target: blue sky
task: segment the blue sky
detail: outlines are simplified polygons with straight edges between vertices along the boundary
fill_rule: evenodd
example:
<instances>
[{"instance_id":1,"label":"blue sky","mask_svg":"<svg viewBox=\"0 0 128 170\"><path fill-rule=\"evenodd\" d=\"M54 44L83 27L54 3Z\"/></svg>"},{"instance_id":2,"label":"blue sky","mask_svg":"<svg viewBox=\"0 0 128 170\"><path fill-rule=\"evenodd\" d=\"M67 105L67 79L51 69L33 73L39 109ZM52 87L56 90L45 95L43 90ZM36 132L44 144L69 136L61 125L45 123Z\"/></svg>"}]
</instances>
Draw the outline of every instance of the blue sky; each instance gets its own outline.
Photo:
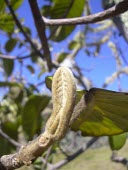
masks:
<instances>
[{"instance_id":1,"label":"blue sky","mask_svg":"<svg viewBox=\"0 0 128 170\"><path fill-rule=\"evenodd\" d=\"M83 72L86 77L92 80L94 88L95 87L101 88L106 78L110 76L116 69L116 65L115 60L111 51L107 44L106 44L102 46L102 47L100 55L97 57L88 57L83 51L79 52L78 56L76 57L76 61L80 66L81 68L90 69L92 70L88 72L85 71ZM32 29L32 33L34 39L37 35L36 28L34 27L34 23L29 6L28 1L24 1L23 5L18 9L19 18L25 18L24 23L24 24ZM82 28L82 26L78 26L76 30L65 40L61 43L54 43L53 46L52 56L56 55L55 54L65 50L65 48L70 39L75 35L76 31L80 31ZM36 65L36 74L34 75L31 76L28 70L24 69L23 71L26 77L26 80L33 83L34 82L35 84L43 80L44 80L45 76L42 75L40 80L36 79L36 75L38 73L40 72L40 68ZM101 2L101 0L90 0L90 3L93 14L94 13L102 11ZM126 91L128 91L128 76L123 75L120 79L122 89ZM118 91L118 82L116 79L116 81L108 86L107 89L111 90L115 90ZM118 39L122 48L126 47L126 43L124 42L123 38L118 36L117 40ZM2 39L2 45L6 40L5 36L0 35L0 42ZM10 54L16 56L18 53L17 49ZM30 59L26 60L26 64L31 64ZM19 67L16 67L15 73L16 72L18 72ZM44 2L42 1L38 1L40 5ZM2 76L0 73L0 75L2 81Z\"/></svg>"}]
</instances>

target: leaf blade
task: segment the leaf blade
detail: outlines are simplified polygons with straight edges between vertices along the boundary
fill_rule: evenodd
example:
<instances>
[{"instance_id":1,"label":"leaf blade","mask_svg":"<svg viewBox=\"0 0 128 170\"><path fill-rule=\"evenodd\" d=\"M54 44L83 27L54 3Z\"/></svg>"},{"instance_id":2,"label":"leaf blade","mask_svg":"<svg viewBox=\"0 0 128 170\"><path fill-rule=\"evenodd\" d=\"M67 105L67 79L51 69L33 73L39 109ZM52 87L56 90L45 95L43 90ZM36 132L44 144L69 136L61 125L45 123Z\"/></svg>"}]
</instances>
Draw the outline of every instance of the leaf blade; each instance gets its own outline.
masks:
<instances>
[{"instance_id":1,"label":"leaf blade","mask_svg":"<svg viewBox=\"0 0 128 170\"><path fill-rule=\"evenodd\" d=\"M89 91L88 92L85 96L86 104L87 102L87 107L80 115L77 120L73 123L72 128L72 130L76 131L79 130L81 131L83 136L98 136L113 135L122 133L128 131L128 125L127 121L128 117L128 94L126 93L117 92L104 90L102 89L98 89L94 88ZM122 114L120 113L122 110Z\"/></svg>"},{"instance_id":2,"label":"leaf blade","mask_svg":"<svg viewBox=\"0 0 128 170\"><path fill-rule=\"evenodd\" d=\"M36 132L37 134L39 130L40 133L41 127L41 119L42 121L41 115L41 111L43 111L45 107L46 107L50 100L50 97L45 95L41 96L42 95L31 95L25 105L23 110L22 117L22 124L23 128L29 139L31 139Z\"/></svg>"},{"instance_id":3,"label":"leaf blade","mask_svg":"<svg viewBox=\"0 0 128 170\"><path fill-rule=\"evenodd\" d=\"M118 150L122 148L126 142L127 137L127 133L125 133L121 134L112 136L109 136L109 144L111 149L114 150Z\"/></svg>"}]
</instances>

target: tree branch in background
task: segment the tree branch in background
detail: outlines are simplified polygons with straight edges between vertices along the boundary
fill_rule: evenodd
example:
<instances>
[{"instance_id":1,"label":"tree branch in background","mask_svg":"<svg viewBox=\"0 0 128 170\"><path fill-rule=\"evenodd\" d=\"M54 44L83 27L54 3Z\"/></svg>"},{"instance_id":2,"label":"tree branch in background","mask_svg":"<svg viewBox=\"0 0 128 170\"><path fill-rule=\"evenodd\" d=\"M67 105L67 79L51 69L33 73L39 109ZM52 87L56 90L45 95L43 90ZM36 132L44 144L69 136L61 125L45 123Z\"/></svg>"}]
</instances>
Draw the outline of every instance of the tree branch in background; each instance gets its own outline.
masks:
<instances>
[{"instance_id":1,"label":"tree branch in background","mask_svg":"<svg viewBox=\"0 0 128 170\"><path fill-rule=\"evenodd\" d=\"M111 159L113 162L120 163L126 166L127 168L128 166L128 159L124 157L120 156L118 156L116 151L113 151L112 154Z\"/></svg>"},{"instance_id":2,"label":"tree branch in background","mask_svg":"<svg viewBox=\"0 0 128 170\"><path fill-rule=\"evenodd\" d=\"M30 54L29 54L25 56L19 56L21 57L17 56L14 56L10 55L0 54L0 58L4 59L17 60L21 60L26 59L32 57L30 56L37 53L32 53ZM60 67L60 65L58 65L54 62L52 62L52 67L56 69Z\"/></svg>"},{"instance_id":3,"label":"tree branch in background","mask_svg":"<svg viewBox=\"0 0 128 170\"><path fill-rule=\"evenodd\" d=\"M48 19L44 17L43 17L45 24L49 26L60 25L73 25L84 24L95 23L103 20L108 19L115 16L123 13L127 11L128 9L128 0L123 0L125 1L120 2L116 5L106 10L105 11L90 15L86 16L73 18L63 19Z\"/></svg>"},{"instance_id":4,"label":"tree branch in background","mask_svg":"<svg viewBox=\"0 0 128 170\"><path fill-rule=\"evenodd\" d=\"M29 36L27 35L22 26L20 22L15 14L14 10L13 10L11 5L9 1L7 0L5 0L5 2L14 20L17 26L25 38L30 44L34 50L37 55L39 55L43 60L44 58L44 57L39 50L38 51L35 45L31 40Z\"/></svg>"},{"instance_id":5,"label":"tree branch in background","mask_svg":"<svg viewBox=\"0 0 128 170\"><path fill-rule=\"evenodd\" d=\"M73 154L69 156L63 160L55 164L48 169L49 170L55 170L61 167L75 159L75 158L84 152L88 150L86 149L88 149L100 138L96 137L91 138L87 143L86 146L82 147L77 151Z\"/></svg>"},{"instance_id":6,"label":"tree branch in background","mask_svg":"<svg viewBox=\"0 0 128 170\"><path fill-rule=\"evenodd\" d=\"M0 54L0 58L5 59L16 60L20 60L29 58L31 55L31 54L25 56L19 57L13 56L2 54Z\"/></svg>"},{"instance_id":7,"label":"tree branch in background","mask_svg":"<svg viewBox=\"0 0 128 170\"><path fill-rule=\"evenodd\" d=\"M84 81L84 77L81 71L80 72L80 68L76 65L74 65L74 68L77 70L79 75L77 76L76 74L75 76L81 84L85 90L86 88L87 90L87 87Z\"/></svg>"},{"instance_id":8,"label":"tree branch in background","mask_svg":"<svg viewBox=\"0 0 128 170\"><path fill-rule=\"evenodd\" d=\"M45 24L40 13L40 11L38 7L37 1L35 0L33 1L29 0L29 3L33 16L37 31L38 31L38 33L42 46L44 53L44 58L46 59L49 70L50 72L52 68L51 54L50 53L49 46L47 40L47 38L45 32Z\"/></svg>"},{"instance_id":9,"label":"tree branch in background","mask_svg":"<svg viewBox=\"0 0 128 170\"><path fill-rule=\"evenodd\" d=\"M48 163L48 159L52 151L52 145L47 151L45 156L44 159L46 161L43 162L42 169L46 169Z\"/></svg>"},{"instance_id":10,"label":"tree branch in background","mask_svg":"<svg viewBox=\"0 0 128 170\"><path fill-rule=\"evenodd\" d=\"M125 68L120 68L122 69L118 70L111 75L110 77L106 78L106 80L102 87L103 88L105 88L117 78L118 78L119 75L124 74L128 75L128 67L123 67Z\"/></svg>"},{"instance_id":11,"label":"tree branch in background","mask_svg":"<svg viewBox=\"0 0 128 170\"><path fill-rule=\"evenodd\" d=\"M1 128L0 129L0 136L5 139L14 146L17 147L21 147L21 144L17 142L6 134L6 133L3 132Z\"/></svg>"}]
</instances>

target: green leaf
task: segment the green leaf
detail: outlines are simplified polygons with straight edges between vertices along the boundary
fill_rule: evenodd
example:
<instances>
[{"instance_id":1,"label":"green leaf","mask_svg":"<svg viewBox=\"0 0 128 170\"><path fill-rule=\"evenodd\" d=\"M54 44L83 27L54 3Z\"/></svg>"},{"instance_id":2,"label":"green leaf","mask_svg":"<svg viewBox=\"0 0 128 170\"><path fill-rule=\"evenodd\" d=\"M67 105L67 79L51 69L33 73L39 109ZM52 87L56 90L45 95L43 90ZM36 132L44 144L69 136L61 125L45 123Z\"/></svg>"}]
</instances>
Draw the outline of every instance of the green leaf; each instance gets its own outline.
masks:
<instances>
[{"instance_id":1,"label":"green leaf","mask_svg":"<svg viewBox=\"0 0 128 170\"><path fill-rule=\"evenodd\" d=\"M5 47L5 48L7 52L11 52L15 47L17 43L17 39L13 38L11 38L6 42Z\"/></svg>"},{"instance_id":2,"label":"green leaf","mask_svg":"<svg viewBox=\"0 0 128 170\"><path fill-rule=\"evenodd\" d=\"M58 55L58 60L57 58L58 63L64 62L63 61L69 54L70 53L63 52Z\"/></svg>"},{"instance_id":3,"label":"green leaf","mask_svg":"<svg viewBox=\"0 0 128 170\"><path fill-rule=\"evenodd\" d=\"M53 77L52 76L48 76L45 78L45 82L46 86L50 91L52 86L52 81Z\"/></svg>"},{"instance_id":4,"label":"green leaf","mask_svg":"<svg viewBox=\"0 0 128 170\"><path fill-rule=\"evenodd\" d=\"M6 5L4 1L5 0L0 0L0 13L2 10L2 13L5 9Z\"/></svg>"},{"instance_id":5,"label":"green leaf","mask_svg":"<svg viewBox=\"0 0 128 170\"><path fill-rule=\"evenodd\" d=\"M93 88L88 91L89 92L86 91L85 97L85 101L87 105L87 106L77 119L72 125L72 130L76 131L79 130L81 131L83 136L106 136L119 134L128 131L128 93L124 93L111 91L100 89Z\"/></svg>"},{"instance_id":6,"label":"green leaf","mask_svg":"<svg viewBox=\"0 0 128 170\"><path fill-rule=\"evenodd\" d=\"M80 101L81 97L87 93L87 90L77 90L76 97L76 103L78 103Z\"/></svg>"},{"instance_id":7,"label":"green leaf","mask_svg":"<svg viewBox=\"0 0 128 170\"><path fill-rule=\"evenodd\" d=\"M85 41L85 40L83 32L77 32L77 33L74 38L74 40L70 42L68 46L69 50L73 50L77 48L78 49L82 47L83 45L84 47Z\"/></svg>"},{"instance_id":8,"label":"green leaf","mask_svg":"<svg viewBox=\"0 0 128 170\"><path fill-rule=\"evenodd\" d=\"M22 86L18 87L20 86L15 86L11 87L8 93L8 97L16 103L14 104L21 104L22 102L22 100L24 96L24 90Z\"/></svg>"},{"instance_id":9,"label":"green leaf","mask_svg":"<svg viewBox=\"0 0 128 170\"><path fill-rule=\"evenodd\" d=\"M14 82L0 82L0 87L12 87L17 86L18 87L22 87L22 84Z\"/></svg>"},{"instance_id":10,"label":"green leaf","mask_svg":"<svg viewBox=\"0 0 128 170\"><path fill-rule=\"evenodd\" d=\"M38 78L39 78L46 72L46 68L42 65L40 66L42 67L40 73L39 71Z\"/></svg>"},{"instance_id":11,"label":"green leaf","mask_svg":"<svg viewBox=\"0 0 128 170\"><path fill-rule=\"evenodd\" d=\"M54 3L51 9L51 18L56 18L54 19L61 18L70 18L77 17L81 16L84 8L85 2L84 0L79 0L81 1L75 0L74 0L72 6L71 4L72 0L54 0ZM64 40L68 35L69 37L69 34L71 34L75 27L76 26L59 26L56 31L52 37L52 40L55 41L60 41ZM52 27L51 29L51 33L53 32L56 27Z\"/></svg>"},{"instance_id":12,"label":"green leaf","mask_svg":"<svg viewBox=\"0 0 128 170\"><path fill-rule=\"evenodd\" d=\"M11 0L11 2L10 2L13 9L13 10L17 10L21 5L23 2L23 0Z\"/></svg>"},{"instance_id":13,"label":"green leaf","mask_svg":"<svg viewBox=\"0 0 128 170\"><path fill-rule=\"evenodd\" d=\"M7 134L12 138L16 140L17 140L18 130L18 126L19 126L16 120L15 122L8 121L6 122L2 125L2 127L3 131Z\"/></svg>"},{"instance_id":14,"label":"green leaf","mask_svg":"<svg viewBox=\"0 0 128 170\"><path fill-rule=\"evenodd\" d=\"M3 59L3 65L5 72L8 77L12 74L14 66L14 61L10 59Z\"/></svg>"},{"instance_id":15,"label":"green leaf","mask_svg":"<svg viewBox=\"0 0 128 170\"><path fill-rule=\"evenodd\" d=\"M51 10L51 5L43 5L42 10L41 8L41 12L42 16L49 17L51 11L50 8Z\"/></svg>"},{"instance_id":16,"label":"green leaf","mask_svg":"<svg viewBox=\"0 0 128 170\"><path fill-rule=\"evenodd\" d=\"M14 21L11 15L8 14L3 12L4 13L0 13L0 30L6 31L8 33L12 33L14 29Z\"/></svg>"},{"instance_id":17,"label":"green leaf","mask_svg":"<svg viewBox=\"0 0 128 170\"><path fill-rule=\"evenodd\" d=\"M0 135L0 157L4 155L10 154L13 149L14 151L14 146L13 146L5 139L3 139Z\"/></svg>"},{"instance_id":18,"label":"green leaf","mask_svg":"<svg viewBox=\"0 0 128 170\"><path fill-rule=\"evenodd\" d=\"M38 55L34 53L33 48L32 50L31 48L32 52L30 56L31 56L31 60L34 64L35 63L38 61Z\"/></svg>"},{"instance_id":19,"label":"green leaf","mask_svg":"<svg viewBox=\"0 0 128 170\"><path fill-rule=\"evenodd\" d=\"M23 26L24 31L28 34L29 34L30 37L31 35L31 29L29 27Z\"/></svg>"},{"instance_id":20,"label":"green leaf","mask_svg":"<svg viewBox=\"0 0 128 170\"><path fill-rule=\"evenodd\" d=\"M33 75L35 72L34 68L30 65L27 65L27 68Z\"/></svg>"},{"instance_id":21,"label":"green leaf","mask_svg":"<svg viewBox=\"0 0 128 170\"><path fill-rule=\"evenodd\" d=\"M41 115L41 111L43 111L49 102L50 101L50 97L45 95L44 96L36 95L31 95L25 105L24 108L22 116L22 125L24 130L29 138L30 139L32 139L33 135L37 133L40 133L41 127L41 122L42 124L41 119L42 121Z\"/></svg>"},{"instance_id":22,"label":"green leaf","mask_svg":"<svg viewBox=\"0 0 128 170\"><path fill-rule=\"evenodd\" d=\"M79 46L80 42L75 41L71 41L68 46L69 50L72 50L77 47L78 44Z\"/></svg>"},{"instance_id":23,"label":"green leaf","mask_svg":"<svg viewBox=\"0 0 128 170\"><path fill-rule=\"evenodd\" d=\"M126 142L127 137L127 133L125 133L121 134L112 136L109 136L109 144L112 150L118 150L122 148Z\"/></svg>"}]
</instances>

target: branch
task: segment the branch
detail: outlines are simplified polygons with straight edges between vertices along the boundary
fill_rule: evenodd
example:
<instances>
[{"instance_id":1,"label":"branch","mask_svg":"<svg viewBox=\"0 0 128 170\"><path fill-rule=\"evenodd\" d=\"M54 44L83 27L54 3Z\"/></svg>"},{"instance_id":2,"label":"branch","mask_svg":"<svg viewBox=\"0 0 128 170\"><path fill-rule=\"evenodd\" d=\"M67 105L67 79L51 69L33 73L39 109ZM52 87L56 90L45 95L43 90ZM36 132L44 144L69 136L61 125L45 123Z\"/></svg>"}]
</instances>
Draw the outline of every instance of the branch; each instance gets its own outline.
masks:
<instances>
[{"instance_id":1,"label":"branch","mask_svg":"<svg viewBox=\"0 0 128 170\"><path fill-rule=\"evenodd\" d=\"M26 145L21 147L19 151L18 152L14 154L6 155L2 156L0 160L1 163L5 168L1 170L12 170L20 167L24 165L30 165L37 157L41 156L44 151L46 151L53 142L53 139L51 135L45 132L45 133L41 135L37 138L34 140L30 142Z\"/></svg>"},{"instance_id":2,"label":"branch","mask_svg":"<svg viewBox=\"0 0 128 170\"><path fill-rule=\"evenodd\" d=\"M71 0L68 7L66 9L62 16L58 18L65 18L68 14L70 10L74 3L74 0ZM54 35L59 26L56 26L52 31L49 37L47 38L49 39Z\"/></svg>"},{"instance_id":3,"label":"branch","mask_svg":"<svg viewBox=\"0 0 128 170\"><path fill-rule=\"evenodd\" d=\"M85 89L90 89L90 88L92 85L91 81L84 76L83 75L81 70L75 63L74 67L77 71L78 72L78 76L76 77L81 84L84 88Z\"/></svg>"},{"instance_id":4,"label":"branch","mask_svg":"<svg viewBox=\"0 0 128 170\"><path fill-rule=\"evenodd\" d=\"M99 138L98 137L95 137L91 138L88 142L85 147L81 147L77 152L70 156L69 156L63 160L53 165L52 164L52 168L51 166L48 170L55 170L61 167L75 159L75 158L84 152L92 146Z\"/></svg>"},{"instance_id":5,"label":"branch","mask_svg":"<svg viewBox=\"0 0 128 170\"><path fill-rule=\"evenodd\" d=\"M29 3L33 16L37 31L38 31L39 36L42 46L44 53L44 58L46 59L49 70L50 72L52 68L51 54L50 53L49 46L48 44L46 35L45 30L45 24L40 13L40 11L38 7L37 1L35 0L34 1L30 0L29 1Z\"/></svg>"},{"instance_id":6,"label":"branch","mask_svg":"<svg viewBox=\"0 0 128 170\"><path fill-rule=\"evenodd\" d=\"M128 75L128 67L127 66L123 68L122 68L119 70L118 70L111 75L110 77L106 78L106 80L102 87L105 88L109 85L108 84L112 83L118 76L119 78L119 75L124 74Z\"/></svg>"},{"instance_id":7,"label":"branch","mask_svg":"<svg viewBox=\"0 0 128 170\"><path fill-rule=\"evenodd\" d=\"M24 165L29 165L45 152L51 145L57 141L62 139L65 135L69 127L69 122L73 111L75 100L76 92L76 88L74 78L72 73L68 68L64 67L60 67L56 72L53 77L52 89L53 103L53 111L46 125L45 132L38 137L32 141L31 141L26 145L21 147L17 153L8 155L5 155L0 158L0 168L3 170L12 170L18 168L19 168Z\"/></svg>"},{"instance_id":8,"label":"branch","mask_svg":"<svg viewBox=\"0 0 128 170\"><path fill-rule=\"evenodd\" d=\"M127 11L128 9L128 0L122 0L124 1L120 2L116 5L106 10L105 11L90 15L86 16L73 18L63 19L48 19L44 17L43 17L45 24L49 26L60 25L73 25L84 24L95 23L103 20L108 19L115 16L123 13Z\"/></svg>"},{"instance_id":9,"label":"branch","mask_svg":"<svg viewBox=\"0 0 128 170\"><path fill-rule=\"evenodd\" d=\"M44 159L42 169L44 169L48 166L46 165L50 165L48 163L48 159L52 151L52 145L47 151L47 152Z\"/></svg>"},{"instance_id":10,"label":"branch","mask_svg":"<svg viewBox=\"0 0 128 170\"><path fill-rule=\"evenodd\" d=\"M29 58L29 57L34 54L36 53L32 53L25 56L23 56L17 57L19 56L15 57L17 56L13 56L11 55L12 56L4 54L0 54L0 58L4 59L17 60L21 60ZM56 69L59 68L59 64L58 66L54 61L52 64L52 67Z\"/></svg>"},{"instance_id":11,"label":"branch","mask_svg":"<svg viewBox=\"0 0 128 170\"><path fill-rule=\"evenodd\" d=\"M43 59L44 57L39 50L38 51L35 45L31 40L29 36L27 35L22 26L20 22L14 12L14 10L13 10L11 5L9 1L7 0L5 0L5 2L14 20L17 26L25 38L30 44L36 53L37 54Z\"/></svg>"},{"instance_id":12,"label":"branch","mask_svg":"<svg viewBox=\"0 0 128 170\"><path fill-rule=\"evenodd\" d=\"M4 138L5 139L14 146L17 147L21 147L21 144L17 142L6 134L6 133L3 132L1 128L0 129L0 136Z\"/></svg>"},{"instance_id":13,"label":"branch","mask_svg":"<svg viewBox=\"0 0 128 170\"><path fill-rule=\"evenodd\" d=\"M13 56L2 54L0 54L0 58L5 59L16 60L20 60L29 58L32 54L35 54L33 53L28 55L20 57Z\"/></svg>"}]
</instances>

